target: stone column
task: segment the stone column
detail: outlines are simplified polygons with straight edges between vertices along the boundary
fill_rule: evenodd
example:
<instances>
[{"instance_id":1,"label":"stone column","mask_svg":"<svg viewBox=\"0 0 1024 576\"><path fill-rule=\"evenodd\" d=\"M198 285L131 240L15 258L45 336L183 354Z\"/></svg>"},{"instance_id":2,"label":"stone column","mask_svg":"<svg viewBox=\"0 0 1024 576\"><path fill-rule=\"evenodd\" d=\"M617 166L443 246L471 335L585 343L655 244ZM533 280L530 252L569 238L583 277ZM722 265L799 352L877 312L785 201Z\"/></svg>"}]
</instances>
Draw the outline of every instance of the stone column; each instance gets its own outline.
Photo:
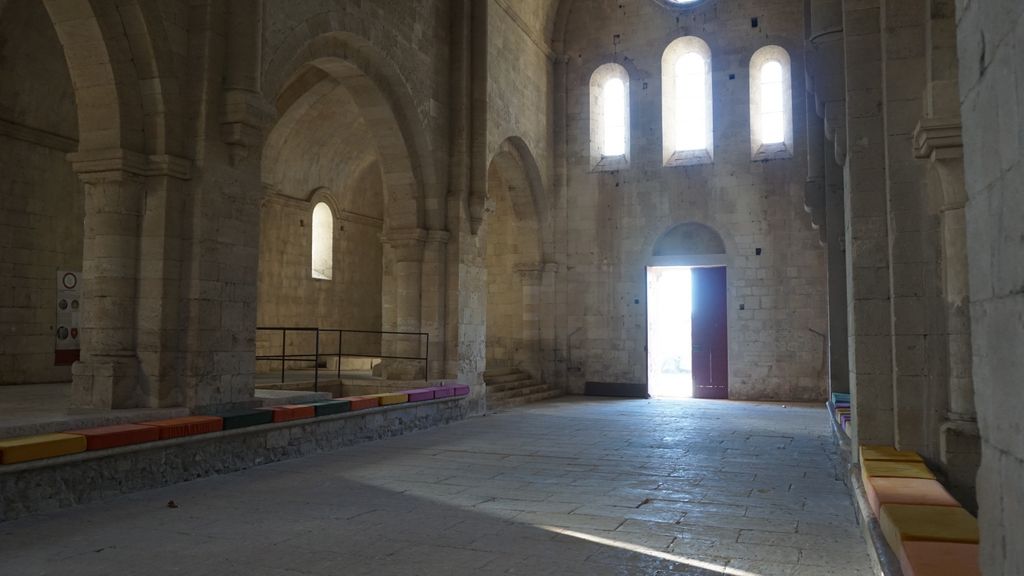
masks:
<instances>
[{"instance_id":1,"label":"stone column","mask_svg":"<svg viewBox=\"0 0 1024 576\"><path fill-rule=\"evenodd\" d=\"M948 410L940 434L941 458L952 484L963 489L959 497L971 497L981 456L980 435L977 422L972 371L972 352L965 208L967 197L964 175L963 152L960 122L958 118L935 119L926 117L915 130L915 152L918 157L928 159L931 170L930 187L932 191L932 202L936 205L940 217L942 286L944 302L946 307L948 379Z\"/></svg>"},{"instance_id":2,"label":"stone column","mask_svg":"<svg viewBox=\"0 0 1024 576\"><path fill-rule=\"evenodd\" d=\"M521 349L526 353L522 360L523 364L534 377L539 377L540 367L540 302L543 273L537 264L520 264L517 269L521 284L522 296L522 336Z\"/></svg>"},{"instance_id":3,"label":"stone column","mask_svg":"<svg viewBox=\"0 0 1024 576\"><path fill-rule=\"evenodd\" d=\"M426 235L421 277L422 277L421 291L422 295L421 320L422 329L430 335L428 379L440 379L444 377L446 354L445 330L446 312L446 268L447 250L450 234L444 230L429 230Z\"/></svg>"},{"instance_id":4,"label":"stone column","mask_svg":"<svg viewBox=\"0 0 1024 576\"><path fill-rule=\"evenodd\" d=\"M400 332L420 332L422 328L422 280L424 252L428 234L423 229L403 229L389 231L383 241L386 248L390 253L395 296L395 323L394 330ZM383 363L384 374L390 379L404 380L421 379L425 377L423 362L414 361L389 361ZM391 336L384 339L389 355L408 357L422 356L426 351L420 339L406 336Z\"/></svg>"},{"instance_id":5,"label":"stone column","mask_svg":"<svg viewBox=\"0 0 1024 576\"><path fill-rule=\"evenodd\" d=\"M139 237L144 194L143 178L126 164L124 156L106 161L87 160L79 153L68 156L85 187L82 283L81 335L82 345L81 361L74 365L70 406L72 410L130 408L139 407L144 404L139 391L139 362L136 352L136 322L139 255Z\"/></svg>"},{"instance_id":6,"label":"stone column","mask_svg":"<svg viewBox=\"0 0 1024 576\"><path fill-rule=\"evenodd\" d=\"M853 413L853 442L892 445L895 439L894 427L892 335L886 182L885 141L883 109L881 10L880 0L843 0L843 31L846 79L846 151L844 160L845 178L845 221L847 244L846 256L850 376Z\"/></svg>"}]
</instances>

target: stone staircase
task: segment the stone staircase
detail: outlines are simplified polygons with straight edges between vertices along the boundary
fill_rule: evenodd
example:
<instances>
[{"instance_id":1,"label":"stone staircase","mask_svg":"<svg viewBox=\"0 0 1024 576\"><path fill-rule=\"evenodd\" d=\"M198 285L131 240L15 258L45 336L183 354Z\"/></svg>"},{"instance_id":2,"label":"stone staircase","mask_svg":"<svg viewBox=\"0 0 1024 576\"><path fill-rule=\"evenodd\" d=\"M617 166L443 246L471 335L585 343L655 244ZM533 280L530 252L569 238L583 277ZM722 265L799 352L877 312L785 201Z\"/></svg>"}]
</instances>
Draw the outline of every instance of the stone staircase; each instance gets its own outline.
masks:
<instances>
[{"instance_id":1,"label":"stone staircase","mask_svg":"<svg viewBox=\"0 0 1024 576\"><path fill-rule=\"evenodd\" d=\"M487 402L487 410L492 411L540 401L562 395L562 391L554 385L537 383L528 372L513 368L491 370L484 372L484 381L486 386Z\"/></svg>"}]
</instances>

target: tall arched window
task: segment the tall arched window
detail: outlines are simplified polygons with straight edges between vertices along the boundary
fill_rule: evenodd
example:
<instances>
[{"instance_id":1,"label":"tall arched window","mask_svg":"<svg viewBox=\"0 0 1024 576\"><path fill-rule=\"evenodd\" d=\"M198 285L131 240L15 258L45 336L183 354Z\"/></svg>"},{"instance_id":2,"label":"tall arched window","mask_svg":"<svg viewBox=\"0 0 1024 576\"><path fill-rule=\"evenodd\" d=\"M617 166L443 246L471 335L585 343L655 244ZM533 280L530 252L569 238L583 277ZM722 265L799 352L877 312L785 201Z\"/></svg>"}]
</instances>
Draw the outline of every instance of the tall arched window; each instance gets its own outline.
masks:
<instances>
[{"instance_id":1,"label":"tall arched window","mask_svg":"<svg viewBox=\"0 0 1024 576\"><path fill-rule=\"evenodd\" d=\"M790 58L786 50L778 46L766 46L755 52L750 63L751 141L752 157L755 161L776 158L787 158L793 156L793 124L791 70Z\"/></svg>"},{"instance_id":2,"label":"tall arched window","mask_svg":"<svg viewBox=\"0 0 1024 576\"><path fill-rule=\"evenodd\" d=\"M329 206L323 201L314 206L312 221L312 279L330 280L333 276L333 214Z\"/></svg>"},{"instance_id":3,"label":"tall arched window","mask_svg":"<svg viewBox=\"0 0 1024 576\"><path fill-rule=\"evenodd\" d=\"M684 37L673 41L666 49L662 57L663 105L663 139L664 165L669 166L709 163L713 161L713 109L710 47L698 37Z\"/></svg>"},{"instance_id":4,"label":"tall arched window","mask_svg":"<svg viewBox=\"0 0 1024 576\"><path fill-rule=\"evenodd\" d=\"M629 83L628 72L619 64L610 63L601 66L592 74L590 83L591 165L592 170L616 170L628 166L629 148Z\"/></svg>"}]
</instances>

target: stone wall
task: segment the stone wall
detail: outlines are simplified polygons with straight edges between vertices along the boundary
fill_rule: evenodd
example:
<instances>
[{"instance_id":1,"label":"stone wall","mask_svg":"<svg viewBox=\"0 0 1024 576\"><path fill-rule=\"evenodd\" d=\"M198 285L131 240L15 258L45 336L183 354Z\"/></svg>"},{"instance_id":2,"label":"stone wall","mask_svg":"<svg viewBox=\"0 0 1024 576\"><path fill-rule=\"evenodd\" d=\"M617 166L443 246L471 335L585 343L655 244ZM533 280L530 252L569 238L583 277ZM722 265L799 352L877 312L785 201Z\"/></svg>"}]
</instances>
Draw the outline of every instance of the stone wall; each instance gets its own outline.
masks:
<instances>
[{"instance_id":1,"label":"stone wall","mask_svg":"<svg viewBox=\"0 0 1024 576\"><path fill-rule=\"evenodd\" d=\"M58 270L80 271L82 266L83 195L80 183L64 156L77 147L77 121L72 86L58 39L41 2L22 2L4 9L0 21L0 125L0 301L0 385L71 380L71 366L54 366L56 319L56 274Z\"/></svg>"},{"instance_id":2,"label":"stone wall","mask_svg":"<svg viewBox=\"0 0 1024 576\"><path fill-rule=\"evenodd\" d=\"M648 1L610 3L580 0L573 3L566 29L568 104L568 183L565 214L568 240L565 255L567 332L573 333L571 357L582 364L582 381L643 382L646 378L646 271L656 239L679 222L698 222L714 228L725 240L728 252L730 396L737 399L819 400L825 397L826 369L822 333L826 331L824 253L803 209L803 186L807 175L804 120L803 3L793 0L718 2L677 14ZM661 54L672 40L686 35L697 35L710 44L713 70L715 151L713 165L668 168L662 166ZM772 44L784 46L792 58L795 149L792 158L760 162L751 162L749 60L757 49ZM620 62L630 73L632 148L630 167L617 172L589 172L589 80L594 69L607 62Z\"/></svg>"},{"instance_id":3,"label":"stone wall","mask_svg":"<svg viewBox=\"0 0 1024 576\"><path fill-rule=\"evenodd\" d=\"M327 197L334 218L333 235L333 274L331 280L314 279L311 275L311 253L312 245L311 218L314 204L322 198L316 195L310 202L274 194L264 203L261 220L260 271L257 325L267 327L316 327L331 329L381 331L383 260L383 251L380 239L382 223L381 206L384 193L378 167L375 163L364 176L345 184L353 189ZM369 354L378 353L379 339L352 336L343 351ZM265 331L257 334L258 354L279 354L279 333ZM297 336L289 342L289 353L313 353L312 336ZM334 334L325 334L321 344L328 353L337 353L337 340ZM261 361L257 366L258 370L277 370L279 364Z\"/></svg>"},{"instance_id":4,"label":"stone wall","mask_svg":"<svg viewBox=\"0 0 1024 576\"><path fill-rule=\"evenodd\" d=\"M994 2L959 0L958 6L958 37L967 194L967 241L969 261L975 395L984 456L978 476L983 571L987 575L1024 574L1024 435L1020 417L1024 410L1021 377L1024 372L1024 249L1024 192L1021 184L1024 173L1024 59L1024 4L1013 1Z\"/></svg>"}]
</instances>

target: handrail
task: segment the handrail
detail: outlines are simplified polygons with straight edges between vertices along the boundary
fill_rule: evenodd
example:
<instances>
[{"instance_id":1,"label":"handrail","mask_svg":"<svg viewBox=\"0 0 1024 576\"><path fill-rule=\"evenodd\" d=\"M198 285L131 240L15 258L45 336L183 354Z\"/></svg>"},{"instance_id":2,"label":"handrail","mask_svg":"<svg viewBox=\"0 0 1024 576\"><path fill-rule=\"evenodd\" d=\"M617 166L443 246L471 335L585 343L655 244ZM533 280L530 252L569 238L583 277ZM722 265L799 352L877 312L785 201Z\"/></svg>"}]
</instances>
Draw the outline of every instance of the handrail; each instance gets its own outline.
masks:
<instances>
[{"instance_id":1,"label":"handrail","mask_svg":"<svg viewBox=\"0 0 1024 576\"><path fill-rule=\"evenodd\" d=\"M341 379L341 361L342 357L372 358L419 361L424 362L424 380L428 380L429 364L429 333L421 332L382 331L311 327L257 326L256 332L281 332L281 353L270 355L256 355L256 361L278 361L281 366L281 383L286 382L286 369L288 362L314 362L314 391L318 391L320 358L338 358L337 379ZM425 351L422 356L406 356L379 354L367 354L343 351L344 334L365 334L384 336L397 336L416 337L419 349ZM314 348L313 353L287 353L288 332L299 333L315 333ZM337 353L321 353L321 334L337 334L338 338Z\"/></svg>"}]
</instances>

